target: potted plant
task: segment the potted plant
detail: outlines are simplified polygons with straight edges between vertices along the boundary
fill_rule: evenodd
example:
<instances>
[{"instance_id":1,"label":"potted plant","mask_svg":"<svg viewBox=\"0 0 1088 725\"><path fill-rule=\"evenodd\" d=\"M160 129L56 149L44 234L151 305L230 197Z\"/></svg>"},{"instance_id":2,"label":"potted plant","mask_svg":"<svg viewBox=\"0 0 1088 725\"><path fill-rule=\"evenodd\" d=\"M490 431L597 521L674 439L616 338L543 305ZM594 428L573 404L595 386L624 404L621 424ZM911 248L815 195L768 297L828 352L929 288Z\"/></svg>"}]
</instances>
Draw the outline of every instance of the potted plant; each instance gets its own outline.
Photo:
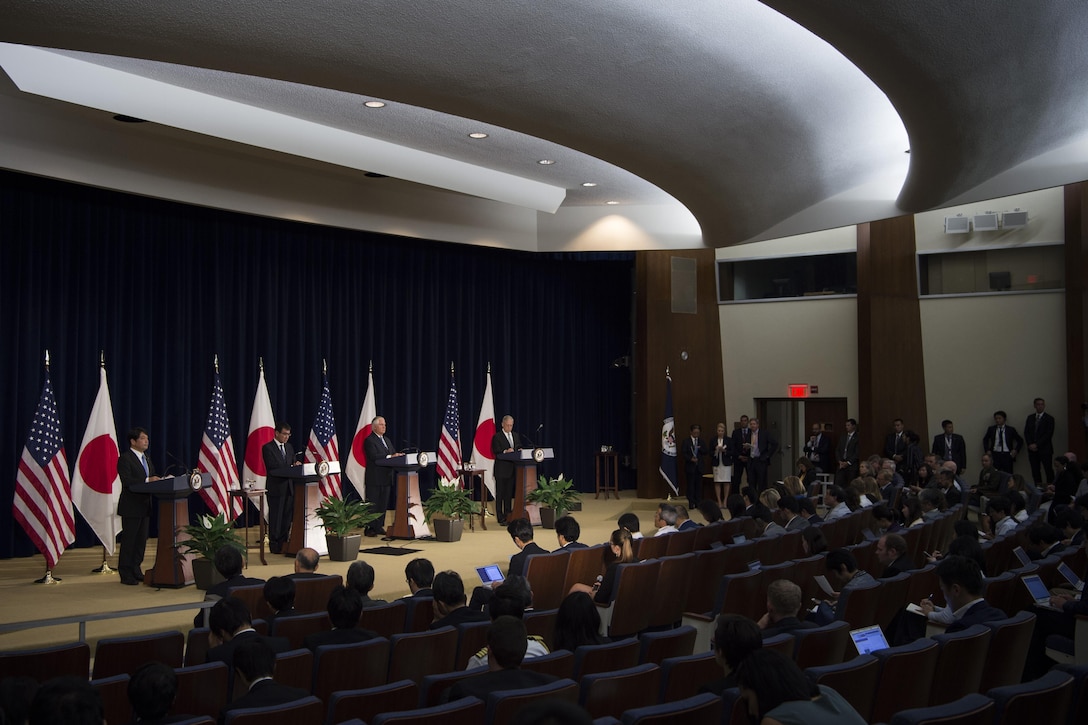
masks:
<instances>
[{"instance_id":1,"label":"potted plant","mask_svg":"<svg viewBox=\"0 0 1088 725\"><path fill-rule=\"evenodd\" d=\"M579 501L580 493L574 489L573 479L565 479L561 473L557 479L548 479L544 475L539 476L536 489L528 493L526 501L540 505L541 523L544 528L554 528L554 520L564 515L573 505Z\"/></svg>"},{"instance_id":2,"label":"potted plant","mask_svg":"<svg viewBox=\"0 0 1088 725\"><path fill-rule=\"evenodd\" d=\"M355 500L349 501L342 498L328 497L314 510L314 514L321 520L321 526L325 529L329 558L333 561L351 561L356 559L361 545L361 534L356 533L369 523L379 518L381 514L371 511L371 503Z\"/></svg>"},{"instance_id":3,"label":"potted plant","mask_svg":"<svg viewBox=\"0 0 1088 725\"><path fill-rule=\"evenodd\" d=\"M438 484L423 505L425 520L428 524L432 524L432 517L438 514L444 517L433 521L436 539L440 541L460 541L463 531L463 517L480 513L480 504L470 498L468 492L463 489L457 481L440 480Z\"/></svg>"},{"instance_id":4,"label":"potted plant","mask_svg":"<svg viewBox=\"0 0 1088 725\"><path fill-rule=\"evenodd\" d=\"M228 545L237 548L245 558L247 553L245 544L236 532L231 521L225 513L217 515L206 514L199 517L196 523L186 526L183 530L183 535L189 537L177 542L176 547L181 554L196 557L192 559L193 575L197 589L205 590L224 580L214 566L216 552L223 546Z\"/></svg>"}]
</instances>

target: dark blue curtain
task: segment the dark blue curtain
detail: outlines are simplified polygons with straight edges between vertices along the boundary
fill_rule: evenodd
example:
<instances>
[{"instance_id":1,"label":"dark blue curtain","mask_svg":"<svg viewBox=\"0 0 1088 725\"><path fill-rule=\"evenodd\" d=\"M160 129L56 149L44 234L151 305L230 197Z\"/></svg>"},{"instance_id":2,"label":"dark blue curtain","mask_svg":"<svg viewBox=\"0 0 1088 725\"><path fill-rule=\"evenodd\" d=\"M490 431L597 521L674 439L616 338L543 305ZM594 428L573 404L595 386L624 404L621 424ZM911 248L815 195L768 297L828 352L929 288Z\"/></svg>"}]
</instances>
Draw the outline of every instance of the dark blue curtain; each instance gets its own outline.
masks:
<instances>
[{"instance_id":1,"label":"dark blue curtain","mask_svg":"<svg viewBox=\"0 0 1088 725\"><path fill-rule=\"evenodd\" d=\"M188 206L0 171L0 297L12 323L0 362L0 473L0 558L33 554L34 548L10 515L17 464L43 382L43 351L48 348L68 457L73 465L98 385L99 351L104 351L119 438L134 424L150 429L152 459L162 470L173 456L194 466L211 395L214 357L217 353L238 461L242 458L261 357L275 414L293 425L293 444L304 447L321 395L322 361L326 359L340 447L346 456L365 392L368 363L373 362L378 411L388 419L391 437L432 451L436 447L448 392L451 361L456 369L463 445L469 445L479 412L489 362L492 370L496 415L514 414L518 429L532 438L539 423L545 426L537 442L553 446L558 454L546 472L573 476L581 490L592 490L594 451L604 442L630 454L631 382L627 368L611 368L612 360L630 353L634 259L632 254L530 254L354 232ZM96 546L94 534L80 519L76 546Z\"/></svg>"}]
</instances>

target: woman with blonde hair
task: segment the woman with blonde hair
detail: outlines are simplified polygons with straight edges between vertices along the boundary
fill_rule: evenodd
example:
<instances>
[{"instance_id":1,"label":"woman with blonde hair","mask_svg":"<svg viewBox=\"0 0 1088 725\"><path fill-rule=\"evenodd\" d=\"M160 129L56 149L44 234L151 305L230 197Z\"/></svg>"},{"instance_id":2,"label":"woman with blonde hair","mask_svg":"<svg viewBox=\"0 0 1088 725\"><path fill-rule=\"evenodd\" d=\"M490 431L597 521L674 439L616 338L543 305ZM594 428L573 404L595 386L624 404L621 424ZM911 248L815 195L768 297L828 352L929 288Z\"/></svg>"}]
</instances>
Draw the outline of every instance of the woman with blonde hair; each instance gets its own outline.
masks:
<instances>
[{"instance_id":1,"label":"woman with blonde hair","mask_svg":"<svg viewBox=\"0 0 1088 725\"><path fill-rule=\"evenodd\" d=\"M786 476L782 483L787 495L793 496L798 498L806 496L807 494L806 490L800 478L796 476Z\"/></svg>"},{"instance_id":2,"label":"woman with blonde hair","mask_svg":"<svg viewBox=\"0 0 1088 725\"><path fill-rule=\"evenodd\" d=\"M716 435L710 442L714 490L719 508L724 508L731 490L731 485L733 465L733 453L731 449L732 440L727 434L727 429L725 423L719 422L716 427Z\"/></svg>"}]
</instances>

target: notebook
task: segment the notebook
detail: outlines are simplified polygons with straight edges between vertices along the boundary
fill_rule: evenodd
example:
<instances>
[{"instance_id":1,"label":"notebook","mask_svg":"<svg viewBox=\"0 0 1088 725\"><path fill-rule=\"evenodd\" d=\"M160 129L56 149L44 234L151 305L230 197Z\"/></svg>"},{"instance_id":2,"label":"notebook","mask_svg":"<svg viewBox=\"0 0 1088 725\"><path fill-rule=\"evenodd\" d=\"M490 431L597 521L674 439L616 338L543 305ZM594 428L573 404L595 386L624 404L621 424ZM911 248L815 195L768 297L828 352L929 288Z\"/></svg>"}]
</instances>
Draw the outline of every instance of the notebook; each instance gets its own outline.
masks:
<instances>
[{"instance_id":1,"label":"notebook","mask_svg":"<svg viewBox=\"0 0 1088 725\"><path fill-rule=\"evenodd\" d=\"M742 534L738 534L733 537L733 544L741 544L747 541L746 537Z\"/></svg>"},{"instance_id":2,"label":"notebook","mask_svg":"<svg viewBox=\"0 0 1088 725\"><path fill-rule=\"evenodd\" d=\"M1035 606L1048 609L1056 609L1050 605L1050 592L1045 584L1038 575L1025 575L1021 579L1027 588L1034 601Z\"/></svg>"},{"instance_id":3,"label":"notebook","mask_svg":"<svg viewBox=\"0 0 1088 725\"><path fill-rule=\"evenodd\" d=\"M1018 546L1013 549L1013 552L1022 565L1025 566L1031 565L1033 563L1031 559L1028 555L1026 551L1020 546Z\"/></svg>"},{"instance_id":4,"label":"notebook","mask_svg":"<svg viewBox=\"0 0 1088 725\"><path fill-rule=\"evenodd\" d=\"M1078 591L1083 591L1084 587L1084 581L1080 579L1072 569L1066 563L1062 562L1058 567L1059 573Z\"/></svg>"},{"instance_id":5,"label":"notebook","mask_svg":"<svg viewBox=\"0 0 1088 725\"><path fill-rule=\"evenodd\" d=\"M477 567L476 570L483 584L489 584L496 581L500 582L504 580L504 577L500 569L497 565L487 565L489 566Z\"/></svg>"},{"instance_id":6,"label":"notebook","mask_svg":"<svg viewBox=\"0 0 1088 725\"><path fill-rule=\"evenodd\" d=\"M859 654L868 654L874 651L889 648L889 645L879 625L872 625L867 627L856 629L850 631L850 636Z\"/></svg>"}]
</instances>

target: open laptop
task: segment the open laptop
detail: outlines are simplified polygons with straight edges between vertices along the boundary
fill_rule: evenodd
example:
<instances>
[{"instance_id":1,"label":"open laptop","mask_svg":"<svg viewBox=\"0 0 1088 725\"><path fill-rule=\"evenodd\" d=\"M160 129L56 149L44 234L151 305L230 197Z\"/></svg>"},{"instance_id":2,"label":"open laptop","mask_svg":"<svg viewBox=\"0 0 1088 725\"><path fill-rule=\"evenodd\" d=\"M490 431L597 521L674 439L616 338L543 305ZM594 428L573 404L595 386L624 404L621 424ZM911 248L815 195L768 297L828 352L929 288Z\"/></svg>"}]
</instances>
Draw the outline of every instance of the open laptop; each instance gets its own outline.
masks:
<instances>
[{"instance_id":1,"label":"open laptop","mask_svg":"<svg viewBox=\"0 0 1088 725\"><path fill-rule=\"evenodd\" d=\"M886 638L879 625L873 625L849 631L850 636L859 654L868 654L874 651L890 648Z\"/></svg>"},{"instance_id":2,"label":"open laptop","mask_svg":"<svg viewBox=\"0 0 1088 725\"><path fill-rule=\"evenodd\" d=\"M1079 578L1075 572L1065 563L1065 562L1061 562L1058 567L1059 573L1078 591L1083 592L1085 582Z\"/></svg>"},{"instance_id":3,"label":"open laptop","mask_svg":"<svg viewBox=\"0 0 1088 725\"><path fill-rule=\"evenodd\" d=\"M500 582L505 579L498 565L487 565L489 566L477 567L476 570L483 584L488 585L494 582Z\"/></svg>"},{"instance_id":4,"label":"open laptop","mask_svg":"<svg viewBox=\"0 0 1088 725\"><path fill-rule=\"evenodd\" d=\"M1028 589L1034 601L1035 606L1048 609L1057 609L1050 604L1051 596L1049 590L1039 575L1024 575L1021 580Z\"/></svg>"},{"instance_id":5,"label":"open laptop","mask_svg":"<svg viewBox=\"0 0 1088 725\"><path fill-rule=\"evenodd\" d=\"M1020 546L1018 546L1013 549L1013 553L1021 563L1022 566L1030 566L1033 562L1025 550Z\"/></svg>"}]
</instances>

